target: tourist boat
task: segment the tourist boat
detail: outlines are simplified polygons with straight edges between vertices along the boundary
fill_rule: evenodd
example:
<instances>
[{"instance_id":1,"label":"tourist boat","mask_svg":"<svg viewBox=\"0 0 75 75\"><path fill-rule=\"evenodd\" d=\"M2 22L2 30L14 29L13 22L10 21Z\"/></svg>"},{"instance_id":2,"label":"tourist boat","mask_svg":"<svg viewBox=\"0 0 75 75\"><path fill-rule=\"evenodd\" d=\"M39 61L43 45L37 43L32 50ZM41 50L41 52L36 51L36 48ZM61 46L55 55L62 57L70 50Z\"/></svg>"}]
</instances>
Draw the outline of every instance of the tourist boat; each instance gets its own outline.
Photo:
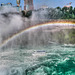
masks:
<instances>
[{"instance_id":1,"label":"tourist boat","mask_svg":"<svg viewBox=\"0 0 75 75\"><path fill-rule=\"evenodd\" d=\"M32 55L34 56L38 56L38 57L42 56L46 56L46 51L42 50L37 50L39 51L34 51Z\"/></svg>"}]
</instances>

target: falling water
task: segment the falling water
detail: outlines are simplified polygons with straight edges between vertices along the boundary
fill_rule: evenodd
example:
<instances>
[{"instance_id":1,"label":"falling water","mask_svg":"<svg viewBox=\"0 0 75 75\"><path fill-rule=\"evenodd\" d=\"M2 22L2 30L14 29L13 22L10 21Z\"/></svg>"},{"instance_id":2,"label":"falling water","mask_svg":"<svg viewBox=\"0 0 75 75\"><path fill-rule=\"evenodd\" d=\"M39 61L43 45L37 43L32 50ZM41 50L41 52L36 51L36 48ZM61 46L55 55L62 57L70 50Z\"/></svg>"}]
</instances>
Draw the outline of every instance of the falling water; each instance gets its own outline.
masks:
<instances>
[{"instance_id":1,"label":"falling water","mask_svg":"<svg viewBox=\"0 0 75 75\"><path fill-rule=\"evenodd\" d=\"M1 18L0 23L1 24L0 27L0 75L75 75L75 45L73 44L68 40L70 36L69 37L69 33L71 33L71 29L74 28L75 23L63 22L64 23L56 22L49 22L37 24L36 23L32 21L33 19L33 17L29 18L31 19L23 18L19 15L10 15L12 14L8 15L8 19L6 21L6 17L5 17L2 15L0 15ZM29 22L31 21L31 25ZM15 17L15 21L14 19ZM5 21L7 22L4 22ZM26 21L28 22L25 22Z\"/></svg>"}]
</instances>

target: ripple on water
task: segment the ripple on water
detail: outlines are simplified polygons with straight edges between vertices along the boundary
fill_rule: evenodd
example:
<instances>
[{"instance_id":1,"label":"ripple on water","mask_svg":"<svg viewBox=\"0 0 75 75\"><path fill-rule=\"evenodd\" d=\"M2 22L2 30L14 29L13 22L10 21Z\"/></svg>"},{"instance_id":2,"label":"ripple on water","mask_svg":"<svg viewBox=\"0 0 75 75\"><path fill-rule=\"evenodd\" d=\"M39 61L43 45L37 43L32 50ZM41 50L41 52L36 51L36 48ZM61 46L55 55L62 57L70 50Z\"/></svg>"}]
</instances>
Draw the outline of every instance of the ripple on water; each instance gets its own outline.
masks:
<instances>
[{"instance_id":1,"label":"ripple on water","mask_svg":"<svg viewBox=\"0 0 75 75\"><path fill-rule=\"evenodd\" d=\"M0 54L0 75L24 75L22 74L26 75L24 74L29 75L75 75L75 48L73 47L65 47L58 45L53 45L55 46L44 47L46 48L34 49L16 49L18 50L14 49L10 50L12 51L8 50L3 51L5 52L1 51ZM44 52L44 56L43 54ZM2 65L4 66L1 66Z\"/></svg>"}]
</instances>

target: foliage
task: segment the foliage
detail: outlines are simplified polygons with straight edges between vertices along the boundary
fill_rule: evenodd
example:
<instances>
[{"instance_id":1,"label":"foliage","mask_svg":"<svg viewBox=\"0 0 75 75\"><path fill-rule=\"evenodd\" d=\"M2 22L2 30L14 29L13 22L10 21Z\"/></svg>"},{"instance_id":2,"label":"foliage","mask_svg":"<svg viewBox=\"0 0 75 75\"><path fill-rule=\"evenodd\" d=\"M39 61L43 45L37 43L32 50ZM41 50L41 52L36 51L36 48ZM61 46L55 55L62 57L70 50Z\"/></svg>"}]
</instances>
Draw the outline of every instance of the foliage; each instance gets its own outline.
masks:
<instances>
[{"instance_id":1,"label":"foliage","mask_svg":"<svg viewBox=\"0 0 75 75\"><path fill-rule=\"evenodd\" d=\"M62 13L62 14L61 18L64 19L75 19L75 7L74 9L71 5L71 7L67 8L69 7L62 7L64 8L57 7L56 9L60 10Z\"/></svg>"},{"instance_id":2,"label":"foliage","mask_svg":"<svg viewBox=\"0 0 75 75\"><path fill-rule=\"evenodd\" d=\"M75 29L71 29L69 33L69 42L73 44L75 44Z\"/></svg>"},{"instance_id":3,"label":"foliage","mask_svg":"<svg viewBox=\"0 0 75 75\"><path fill-rule=\"evenodd\" d=\"M32 15L32 11L22 11L22 17L28 17L28 18Z\"/></svg>"},{"instance_id":4,"label":"foliage","mask_svg":"<svg viewBox=\"0 0 75 75\"><path fill-rule=\"evenodd\" d=\"M43 8L36 10L36 11L34 10L34 12L37 12L37 13L41 14L40 16L42 16L43 15L45 18L48 18L48 19L75 19L75 8L73 8L72 6L68 8L68 7L63 7L62 9L61 7L56 7L56 8L45 8L44 10ZM28 17L29 18L32 15L32 11L22 11L22 15L23 17ZM45 14L44 13L45 13ZM44 15L43 14L44 14ZM37 15L36 16L37 16Z\"/></svg>"},{"instance_id":5,"label":"foliage","mask_svg":"<svg viewBox=\"0 0 75 75\"><path fill-rule=\"evenodd\" d=\"M75 29L65 29L67 30L63 30L66 32L64 36L62 36L64 39L64 41L62 42L69 44L75 44ZM61 36L59 37L60 39L61 37ZM61 31L61 33L62 33L62 32ZM59 35L60 35L60 34L59 33Z\"/></svg>"}]
</instances>

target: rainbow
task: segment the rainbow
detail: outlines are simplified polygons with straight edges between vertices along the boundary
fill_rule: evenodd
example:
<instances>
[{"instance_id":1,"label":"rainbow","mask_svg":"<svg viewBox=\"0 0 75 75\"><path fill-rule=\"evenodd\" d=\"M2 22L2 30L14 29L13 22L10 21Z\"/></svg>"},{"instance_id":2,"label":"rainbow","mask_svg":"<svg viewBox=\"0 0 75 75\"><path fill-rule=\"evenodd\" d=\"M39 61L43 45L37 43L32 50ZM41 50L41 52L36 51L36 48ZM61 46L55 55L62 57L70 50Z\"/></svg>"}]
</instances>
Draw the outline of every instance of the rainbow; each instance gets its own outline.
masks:
<instances>
[{"instance_id":1,"label":"rainbow","mask_svg":"<svg viewBox=\"0 0 75 75\"><path fill-rule=\"evenodd\" d=\"M24 29L15 34L3 41L0 45L0 47L2 47L9 42L16 37L17 37L22 34L29 31L42 27L51 26L55 25L53 26L60 26L58 27L65 26L70 26L74 27L75 26L75 22L67 21L68 22L64 21L56 21L54 22L49 22L41 24L34 25Z\"/></svg>"}]
</instances>

